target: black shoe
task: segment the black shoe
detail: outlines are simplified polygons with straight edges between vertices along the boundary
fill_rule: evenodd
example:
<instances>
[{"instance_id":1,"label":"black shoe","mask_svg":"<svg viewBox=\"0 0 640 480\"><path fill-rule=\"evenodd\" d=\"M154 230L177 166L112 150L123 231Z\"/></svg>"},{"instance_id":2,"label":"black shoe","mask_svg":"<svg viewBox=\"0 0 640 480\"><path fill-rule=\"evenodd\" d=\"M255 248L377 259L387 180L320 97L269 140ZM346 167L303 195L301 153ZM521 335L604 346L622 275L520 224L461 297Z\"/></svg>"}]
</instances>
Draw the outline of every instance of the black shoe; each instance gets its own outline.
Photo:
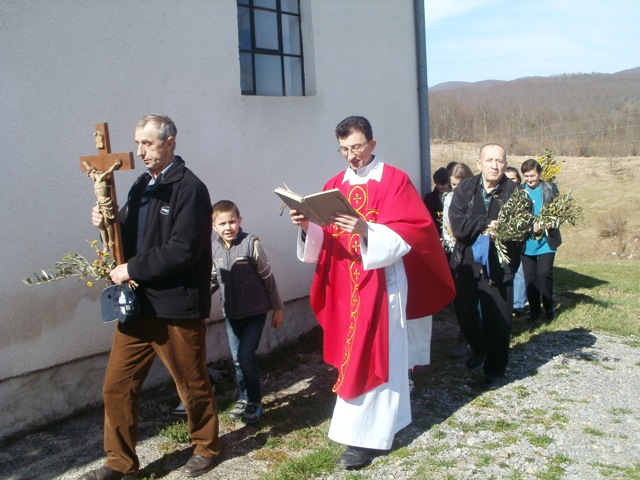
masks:
<instances>
[{"instance_id":1,"label":"black shoe","mask_svg":"<svg viewBox=\"0 0 640 480\"><path fill-rule=\"evenodd\" d=\"M513 315L518 318L520 318L524 316L524 309L520 308L514 308L513 311Z\"/></svg>"},{"instance_id":2,"label":"black shoe","mask_svg":"<svg viewBox=\"0 0 640 480\"><path fill-rule=\"evenodd\" d=\"M185 465L182 469L182 473L188 477L196 477L201 475L211 470L215 465L216 461L216 457L205 457L197 455L193 455Z\"/></svg>"},{"instance_id":3,"label":"black shoe","mask_svg":"<svg viewBox=\"0 0 640 480\"><path fill-rule=\"evenodd\" d=\"M501 377L486 376L483 385L483 389L486 390L494 390L499 388L503 385L503 381Z\"/></svg>"},{"instance_id":4,"label":"black shoe","mask_svg":"<svg viewBox=\"0 0 640 480\"><path fill-rule=\"evenodd\" d=\"M369 464L376 455L378 450L352 446L348 446L345 452L341 455L337 461L337 465L347 468L361 468Z\"/></svg>"},{"instance_id":5,"label":"black shoe","mask_svg":"<svg viewBox=\"0 0 640 480\"><path fill-rule=\"evenodd\" d=\"M473 370L477 369L483 366L484 363L486 358L486 354L484 353L480 353L482 354L473 354L470 358L466 360L465 364L468 369Z\"/></svg>"},{"instance_id":6,"label":"black shoe","mask_svg":"<svg viewBox=\"0 0 640 480\"><path fill-rule=\"evenodd\" d=\"M546 310L546 316L548 320L553 320L557 317L557 313L555 309L553 308Z\"/></svg>"},{"instance_id":7,"label":"black shoe","mask_svg":"<svg viewBox=\"0 0 640 480\"><path fill-rule=\"evenodd\" d=\"M88 472L80 476L78 480L133 480L137 478L135 475L126 474L115 470L105 466L99 468Z\"/></svg>"},{"instance_id":8,"label":"black shoe","mask_svg":"<svg viewBox=\"0 0 640 480\"><path fill-rule=\"evenodd\" d=\"M528 322L534 322L536 321L540 318L541 314L540 312L531 312L527 315L526 320Z\"/></svg>"}]
</instances>

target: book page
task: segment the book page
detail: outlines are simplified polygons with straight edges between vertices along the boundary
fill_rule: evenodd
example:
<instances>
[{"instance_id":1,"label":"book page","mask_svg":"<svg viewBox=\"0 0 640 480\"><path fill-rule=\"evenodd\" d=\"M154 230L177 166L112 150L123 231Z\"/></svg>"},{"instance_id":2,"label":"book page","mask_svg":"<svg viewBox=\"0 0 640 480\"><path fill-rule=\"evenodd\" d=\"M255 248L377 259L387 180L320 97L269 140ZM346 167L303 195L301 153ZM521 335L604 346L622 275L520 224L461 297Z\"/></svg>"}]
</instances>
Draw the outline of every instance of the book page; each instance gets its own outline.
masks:
<instances>
[{"instance_id":1,"label":"book page","mask_svg":"<svg viewBox=\"0 0 640 480\"><path fill-rule=\"evenodd\" d=\"M285 190L279 187L273 191L292 209L295 209L302 214L309 220L323 227L331 224L331 217L338 212L346 213L351 215L358 216L357 212L349 203L342 193L337 189L328 190L312 194L302 197L294 192Z\"/></svg>"}]
</instances>

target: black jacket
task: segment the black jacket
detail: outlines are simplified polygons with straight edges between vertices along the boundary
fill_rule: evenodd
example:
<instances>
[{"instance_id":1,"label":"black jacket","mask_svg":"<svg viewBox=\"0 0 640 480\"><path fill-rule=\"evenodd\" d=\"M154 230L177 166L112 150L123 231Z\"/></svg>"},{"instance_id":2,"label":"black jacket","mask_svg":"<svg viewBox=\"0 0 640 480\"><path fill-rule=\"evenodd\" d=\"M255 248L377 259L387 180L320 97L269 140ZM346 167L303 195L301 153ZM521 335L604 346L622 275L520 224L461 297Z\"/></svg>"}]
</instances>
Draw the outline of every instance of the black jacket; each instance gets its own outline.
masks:
<instances>
[{"instance_id":1,"label":"black jacket","mask_svg":"<svg viewBox=\"0 0 640 480\"><path fill-rule=\"evenodd\" d=\"M211 304L210 281L212 264L211 245L212 222L210 197L206 186L187 168L180 157L176 156L172 165L165 177L156 182L149 192L149 201L143 235L138 252L138 224L141 201L151 178L147 171L139 177L130 190L127 203L121 212L124 251L128 266L128 273L139 285L136 291L144 308L149 309L161 318L181 320L205 318L209 316Z\"/></svg>"},{"instance_id":2,"label":"black jacket","mask_svg":"<svg viewBox=\"0 0 640 480\"><path fill-rule=\"evenodd\" d=\"M474 261L473 254L471 247L482 232L486 230L492 220L497 219L501 206L507 202L513 192L521 187L504 176L492 192L488 210L485 208L481 174L471 178L463 180L454 191L449 211L449 219L453 235L456 241L451 257L450 265L452 269L471 268L475 277L480 277L481 266ZM489 253L489 267L491 280L496 283L506 282L512 280L520 264L520 255L525 242L506 242L507 254L510 260L509 264L504 267L500 264L494 242L491 242Z\"/></svg>"},{"instance_id":3,"label":"black jacket","mask_svg":"<svg viewBox=\"0 0 640 480\"><path fill-rule=\"evenodd\" d=\"M443 208L442 195L438 191L436 187L434 187L433 191L428 193L424 195L423 200L436 225L438 232L441 237L442 234L442 216Z\"/></svg>"}]
</instances>

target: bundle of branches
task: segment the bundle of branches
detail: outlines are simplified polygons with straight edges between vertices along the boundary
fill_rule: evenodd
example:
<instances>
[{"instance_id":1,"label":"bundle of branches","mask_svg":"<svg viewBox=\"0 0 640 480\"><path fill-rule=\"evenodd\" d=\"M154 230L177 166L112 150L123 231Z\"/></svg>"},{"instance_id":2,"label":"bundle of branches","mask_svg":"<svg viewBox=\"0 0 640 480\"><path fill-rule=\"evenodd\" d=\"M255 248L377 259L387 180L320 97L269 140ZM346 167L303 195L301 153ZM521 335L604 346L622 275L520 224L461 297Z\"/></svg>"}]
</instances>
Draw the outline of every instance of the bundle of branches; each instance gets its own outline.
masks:
<instances>
[{"instance_id":1,"label":"bundle of branches","mask_svg":"<svg viewBox=\"0 0 640 480\"><path fill-rule=\"evenodd\" d=\"M541 180L551 182L556 182L556 178L559 173L561 169L562 164L554 157L553 150L549 149L544 149L543 153L537 159L542 168L541 175Z\"/></svg>"},{"instance_id":2,"label":"bundle of branches","mask_svg":"<svg viewBox=\"0 0 640 480\"><path fill-rule=\"evenodd\" d=\"M570 191L560 195L551 202L543 205L539 216L535 217L535 224L543 227L540 231L535 234L535 238L539 239L551 229L556 229L568 223L574 226L584 219L582 208L576 202Z\"/></svg>"},{"instance_id":3,"label":"bundle of branches","mask_svg":"<svg viewBox=\"0 0 640 480\"><path fill-rule=\"evenodd\" d=\"M518 189L513 192L508 201L503 204L498 215L497 224L492 232L499 260L503 266L507 265L510 260L507 254L507 242L521 242L527 239L531 233L533 222L533 217L531 213L530 200L524 189Z\"/></svg>"},{"instance_id":4,"label":"bundle of branches","mask_svg":"<svg viewBox=\"0 0 640 480\"><path fill-rule=\"evenodd\" d=\"M110 281L109 275L112 269L115 268L115 261L108 253L96 248L98 241L91 241L91 247L95 249L96 255L96 259L92 261L87 260L85 257L77 253L71 252L64 255L61 261L55 262L55 269L50 271L41 270L41 274L34 273L33 277L23 278L23 282L28 285L40 285L46 283L73 276L80 276L82 280L86 277L91 277L95 281L105 280ZM87 286L93 286L93 281L87 281Z\"/></svg>"}]
</instances>

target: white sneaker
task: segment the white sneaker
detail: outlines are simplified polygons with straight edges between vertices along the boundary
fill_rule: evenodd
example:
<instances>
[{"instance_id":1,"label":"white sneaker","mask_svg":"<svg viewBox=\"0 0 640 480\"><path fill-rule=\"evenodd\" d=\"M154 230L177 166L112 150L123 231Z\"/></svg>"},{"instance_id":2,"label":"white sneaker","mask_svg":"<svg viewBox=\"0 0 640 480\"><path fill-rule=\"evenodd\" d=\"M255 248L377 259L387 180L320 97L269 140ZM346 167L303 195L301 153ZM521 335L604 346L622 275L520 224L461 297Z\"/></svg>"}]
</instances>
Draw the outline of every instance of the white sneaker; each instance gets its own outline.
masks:
<instances>
[{"instance_id":1,"label":"white sneaker","mask_svg":"<svg viewBox=\"0 0 640 480\"><path fill-rule=\"evenodd\" d=\"M245 412L247 405L247 401L245 400L238 400L234 407L232 409L229 413L229 416L234 419L237 419L242 418Z\"/></svg>"}]
</instances>

